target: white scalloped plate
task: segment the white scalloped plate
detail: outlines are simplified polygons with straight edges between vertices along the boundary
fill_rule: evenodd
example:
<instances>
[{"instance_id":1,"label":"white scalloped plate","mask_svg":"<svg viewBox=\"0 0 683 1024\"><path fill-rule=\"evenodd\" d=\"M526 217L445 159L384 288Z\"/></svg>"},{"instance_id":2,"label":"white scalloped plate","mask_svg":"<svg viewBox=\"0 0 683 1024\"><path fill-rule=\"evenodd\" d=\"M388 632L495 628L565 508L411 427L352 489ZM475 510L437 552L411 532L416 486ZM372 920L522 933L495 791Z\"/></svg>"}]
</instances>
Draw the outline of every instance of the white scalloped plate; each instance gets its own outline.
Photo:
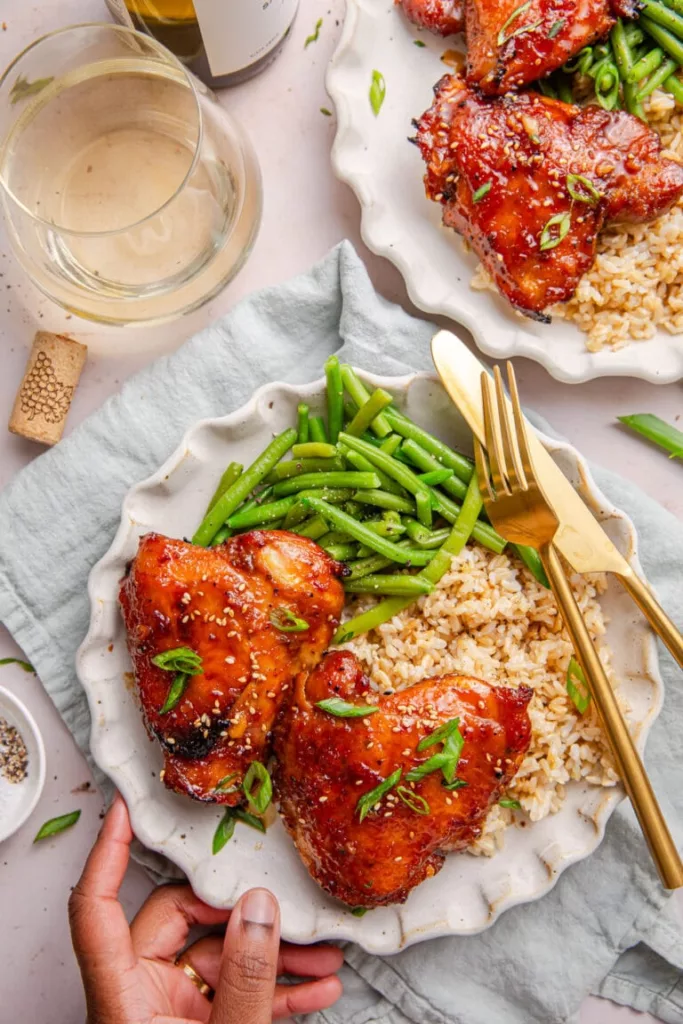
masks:
<instances>
[{"instance_id":1,"label":"white scalloped plate","mask_svg":"<svg viewBox=\"0 0 683 1024\"><path fill-rule=\"evenodd\" d=\"M159 745L147 737L131 682L124 627L117 600L118 586L128 561L135 555L139 537L152 529L176 537L191 535L226 464L235 459L247 465L275 434L295 421L297 404L305 400L314 411L324 409L324 380L303 387L274 383L258 390L247 405L227 417L200 422L188 432L177 450L154 475L131 489L124 501L120 527L109 551L90 575L91 624L77 658L77 671L87 693L92 717L91 750L100 768L110 776L127 801L135 833L145 846L166 856L185 872L198 895L210 904L229 907L252 885L267 885L281 902L284 937L300 943L323 939L351 939L372 953L390 954L416 941L448 934L471 934L487 928L506 907L537 898L548 891L564 868L591 853L601 841L607 818L623 797L621 787L606 789L573 782L560 813L527 827L507 829L505 849L490 859L452 854L441 872L415 889L403 906L380 909L358 918L327 896L310 878L279 820L264 837L241 825L220 855L211 856L211 840L222 810L170 792L157 779L163 760ZM618 678L630 703L640 748L660 707L662 690L653 635L622 588L613 581L603 599ZM426 373L390 379L361 373L366 382L393 391L401 408L428 429L466 451L470 446L470 433L438 382ZM582 459L571 447L543 438L561 467L590 503L613 541L639 572L633 524L597 490Z\"/></svg>"},{"instance_id":2,"label":"white scalloped plate","mask_svg":"<svg viewBox=\"0 0 683 1024\"><path fill-rule=\"evenodd\" d=\"M450 69L439 59L446 49L461 48L460 36L445 40L411 25L391 0L347 0L346 17L341 39L327 71L326 85L337 111L337 130L331 160L337 176L351 186L361 204L361 234L368 248L392 261L402 274L412 302L425 312L447 316L469 328L482 352L497 359L523 356L541 363L555 379L575 384L601 376L631 376L662 384L683 378L683 339L661 331L648 342L636 342L617 351L587 352L584 334L573 325L556 318L551 325L537 324L514 313L505 300L491 292L474 291L469 285L478 262L474 254L465 252L460 237L442 226L440 206L426 199L422 182L424 166L417 148L406 141L414 132L411 122L433 102L432 86ZM386 97L378 117L374 117L368 98L373 68L379 70L386 80ZM413 45L418 37L424 48Z\"/></svg>"}]
</instances>

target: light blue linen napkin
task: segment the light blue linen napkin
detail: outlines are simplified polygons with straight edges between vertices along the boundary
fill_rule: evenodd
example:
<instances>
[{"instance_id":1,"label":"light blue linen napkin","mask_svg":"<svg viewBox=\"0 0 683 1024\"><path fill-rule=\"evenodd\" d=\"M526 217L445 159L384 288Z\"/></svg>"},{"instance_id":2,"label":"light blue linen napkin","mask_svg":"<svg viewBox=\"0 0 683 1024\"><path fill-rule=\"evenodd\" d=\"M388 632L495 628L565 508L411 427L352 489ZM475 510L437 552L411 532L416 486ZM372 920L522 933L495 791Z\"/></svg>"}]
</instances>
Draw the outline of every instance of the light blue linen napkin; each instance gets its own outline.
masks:
<instances>
[{"instance_id":1,"label":"light blue linen napkin","mask_svg":"<svg viewBox=\"0 0 683 1024\"><path fill-rule=\"evenodd\" d=\"M121 502L129 487L155 470L175 448L185 430L199 418L223 415L242 405L259 385L271 380L306 381L319 377L324 359L335 350L356 365L388 374L431 368L428 343L434 328L377 297L351 244L342 243L311 271L282 286L266 290L239 304L229 315L141 373L59 445L30 464L0 496L0 617L30 660L84 753L88 754L89 711L74 670L74 654L87 629L89 613L86 585L89 570L108 548L119 522ZM604 842L592 857L566 870L551 893L539 902L509 910L491 929L477 937L429 941L390 958L371 957L352 945L346 949L345 995L335 1008L307 1019L306 1024L552 1024L572 1021L583 997L591 991L654 1014L670 1024L683 1024L683 930L656 879L632 812L625 804L611 817ZM683 526L636 488L604 470L595 469L597 484L637 523L643 564L663 603L676 620L683 621ZM649 738L646 760L665 812L680 840L683 810L683 679L665 652L661 664L667 688L666 704Z\"/></svg>"}]
</instances>

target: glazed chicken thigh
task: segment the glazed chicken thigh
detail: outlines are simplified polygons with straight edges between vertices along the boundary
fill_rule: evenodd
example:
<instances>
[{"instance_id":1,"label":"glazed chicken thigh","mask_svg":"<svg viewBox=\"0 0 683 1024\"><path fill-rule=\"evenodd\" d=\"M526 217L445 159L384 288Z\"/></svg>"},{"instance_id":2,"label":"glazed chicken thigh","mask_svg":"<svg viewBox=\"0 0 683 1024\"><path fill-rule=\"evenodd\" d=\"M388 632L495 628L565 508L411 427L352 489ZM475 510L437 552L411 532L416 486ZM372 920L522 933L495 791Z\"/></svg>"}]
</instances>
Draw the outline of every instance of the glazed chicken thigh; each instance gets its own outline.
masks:
<instances>
[{"instance_id":1,"label":"glazed chicken thigh","mask_svg":"<svg viewBox=\"0 0 683 1024\"><path fill-rule=\"evenodd\" d=\"M298 672L315 665L330 642L343 606L342 567L309 539L283 531L251 531L210 549L155 534L146 534L121 586L120 597L137 685L148 730L160 739L165 755L164 781L167 787L201 800L230 804L240 802L239 786L252 760L267 761L274 719ZM176 674L154 664L153 657L185 647L201 659L201 670L180 680L184 688L177 704L164 712Z\"/></svg>"},{"instance_id":2,"label":"glazed chicken thigh","mask_svg":"<svg viewBox=\"0 0 683 1024\"><path fill-rule=\"evenodd\" d=\"M414 23L444 36L461 32L464 28L465 14L465 0L395 0L400 4L408 18Z\"/></svg>"},{"instance_id":3,"label":"glazed chicken thigh","mask_svg":"<svg viewBox=\"0 0 683 1024\"><path fill-rule=\"evenodd\" d=\"M349 651L330 652L310 675L299 675L292 701L284 707L275 729L276 788L284 821L311 875L329 893L352 907L375 907L405 901L412 888L441 869L445 852L465 849L480 833L484 816L517 770L530 743L531 731L527 708L532 690L497 687L473 678L458 675L426 680L392 696L382 697L371 691L358 660ZM409 773L447 750L447 743L462 744L456 776L446 781L447 767L426 771L423 778L412 782ZM333 696L352 704L379 708L363 717L336 717L316 704ZM362 817L359 802L399 770L402 775L385 795L372 798ZM419 750L418 745L442 726L441 736Z\"/></svg>"},{"instance_id":4,"label":"glazed chicken thigh","mask_svg":"<svg viewBox=\"0 0 683 1024\"><path fill-rule=\"evenodd\" d=\"M594 262L598 232L606 223L617 220L635 222L652 220L667 211L683 193L683 167L661 156L660 138L641 121L622 110L609 112L595 105L580 108L530 92L488 99L471 90L459 76L446 76L435 86L436 101L417 123L417 141L427 166L425 185L428 197L442 204L444 225L455 228L473 247L502 294L522 313L547 322L546 307L572 297L579 280Z\"/></svg>"},{"instance_id":5,"label":"glazed chicken thigh","mask_svg":"<svg viewBox=\"0 0 683 1024\"><path fill-rule=\"evenodd\" d=\"M523 4L516 0L467 0L466 12L467 58L467 81L487 94L501 94L524 86L551 73L565 63L582 48L605 36L615 23L615 15L633 17L637 12L637 0L534 0Z\"/></svg>"}]
</instances>

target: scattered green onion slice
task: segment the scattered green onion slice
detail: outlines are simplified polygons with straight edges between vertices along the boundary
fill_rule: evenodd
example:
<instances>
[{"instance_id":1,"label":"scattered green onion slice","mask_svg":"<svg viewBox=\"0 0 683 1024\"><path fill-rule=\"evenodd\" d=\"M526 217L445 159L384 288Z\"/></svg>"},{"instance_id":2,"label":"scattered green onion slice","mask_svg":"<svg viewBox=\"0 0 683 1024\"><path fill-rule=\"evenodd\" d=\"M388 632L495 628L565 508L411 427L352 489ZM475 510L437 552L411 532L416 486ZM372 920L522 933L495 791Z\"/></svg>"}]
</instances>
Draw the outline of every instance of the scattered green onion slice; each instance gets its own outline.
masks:
<instances>
[{"instance_id":1,"label":"scattered green onion slice","mask_svg":"<svg viewBox=\"0 0 683 1024\"><path fill-rule=\"evenodd\" d=\"M201 656L189 647L183 646L162 652L151 658L152 664L166 671L180 672L189 675L201 674L203 670Z\"/></svg>"},{"instance_id":2,"label":"scattered green onion slice","mask_svg":"<svg viewBox=\"0 0 683 1024\"><path fill-rule=\"evenodd\" d=\"M591 697L584 674L579 664L573 656L570 660L567 673L566 684L567 692L574 705L580 714L584 714L591 702Z\"/></svg>"},{"instance_id":3,"label":"scattered green onion slice","mask_svg":"<svg viewBox=\"0 0 683 1024\"><path fill-rule=\"evenodd\" d=\"M427 45L421 40L417 39L413 41L413 43L416 47L423 48Z\"/></svg>"},{"instance_id":4,"label":"scattered green onion slice","mask_svg":"<svg viewBox=\"0 0 683 1024\"><path fill-rule=\"evenodd\" d=\"M273 626L281 632L303 632L309 629L309 623L296 615L289 609L283 606L272 611L270 615L270 621Z\"/></svg>"},{"instance_id":5,"label":"scattered green onion slice","mask_svg":"<svg viewBox=\"0 0 683 1024\"><path fill-rule=\"evenodd\" d=\"M472 196L472 201L474 205L479 202L488 194L492 187L492 182L486 182L475 191Z\"/></svg>"},{"instance_id":6,"label":"scattered green onion slice","mask_svg":"<svg viewBox=\"0 0 683 1024\"><path fill-rule=\"evenodd\" d=\"M178 672L174 677L169 688L165 701L159 710L159 714L162 715L167 713L175 708L181 699L184 693L191 675L184 672Z\"/></svg>"},{"instance_id":7,"label":"scattered green onion slice","mask_svg":"<svg viewBox=\"0 0 683 1024\"><path fill-rule=\"evenodd\" d=\"M318 41L320 32L323 22L323 18L318 18L315 24L314 30L312 34L305 38L304 48L307 48L310 44Z\"/></svg>"},{"instance_id":8,"label":"scattered green onion slice","mask_svg":"<svg viewBox=\"0 0 683 1024\"><path fill-rule=\"evenodd\" d=\"M566 19L562 18L555 21L551 27L548 33L548 39L554 39L559 33L563 28L566 22Z\"/></svg>"},{"instance_id":9,"label":"scattered green onion slice","mask_svg":"<svg viewBox=\"0 0 683 1024\"><path fill-rule=\"evenodd\" d=\"M644 437L670 453L670 458L683 458L683 433L654 414L644 413L618 417L619 421Z\"/></svg>"},{"instance_id":10,"label":"scattered green onion slice","mask_svg":"<svg viewBox=\"0 0 683 1024\"><path fill-rule=\"evenodd\" d=\"M352 640L355 635L353 631L348 631L334 638L334 644L340 645L348 642Z\"/></svg>"},{"instance_id":11,"label":"scattered green onion slice","mask_svg":"<svg viewBox=\"0 0 683 1024\"><path fill-rule=\"evenodd\" d=\"M238 772L233 772L223 777L213 789L218 792L226 790L231 782L238 776ZM237 786L232 788L237 789Z\"/></svg>"},{"instance_id":12,"label":"scattered green onion slice","mask_svg":"<svg viewBox=\"0 0 683 1024\"><path fill-rule=\"evenodd\" d=\"M324 116L331 117L332 113L328 108L324 107L319 107L320 111Z\"/></svg>"},{"instance_id":13,"label":"scattered green onion slice","mask_svg":"<svg viewBox=\"0 0 683 1024\"><path fill-rule=\"evenodd\" d=\"M369 95L371 107L375 116L378 116L386 96L386 84L383 75L377 70L373 70Z\"/></svg>"},{"instance_id":14,"label":"scattered green onion slice","mask_svg":"<svg viewBox=\"0 0 683 1024\"><path fill-rule=\"evenodd\" d=\"M570 173L566 178L566 183L567 189L573 200L591 205L596 205L602 197L602 195L588 178L582 175Z\"/></svg>"},{"instance_id":15,"label":"scattered green onion slice","mask_svg":"<svg viewBox=\"0 0 683 1024\"><path fill-rule=\"evenodd\" d=\"M452 782L448 783L444 781L442 784L443 788L449 791L454 791L462 788L466 788L469 784L464 780L459 778L455 778Z\"/></svg>"},{"instance_id":16,"label":"scattered green onion slice","mask_svg":"<svg viewBox=\"0 0 683 1024\"><path fill-rule=\"evenodd\" d=\"M420 781L427 775L439 770L449 770L452 759L449 754L442 751L434 755L424 762L409 770L406 774L406 781Z\"/></svg>"},{"instance_id":17,"label":"scattered green onion slice","mask_svg":"<svg viewBox=\"0 0 683 1024\"><path fill-rule=\"evenodd\" d=\"M351 915L358 917L363 917L367 913L370 908L362 907L356 907L351 909Z\"/></svg>"},{"instance_id":18,"label":"scattered green onion slice","mask_svg":"<svg viewBox=\"0 0 683 1024\"><path fill-rule=\"evenodd\" d=\"M420 815L428 815L430 812L430 807L426 799L415 792L411 789L405 786L398 786L396 790L396 794L403 803L416 813Z\"/></svg>"},{"instance_id":19,"label":"scattered green onion slice","mask_svg":"<svg viewBox=\"0 0 683 1024\"><path fill-rule=\"evenodd\" d=\"M518 800L509 798L503 798L499 800L499 804L501 807L513 810L522 810L522 806Z\"/></svg>"},{"instance_id":20,"label":"scattered green onion slice","mask_svg":"<svg viewBox=\"0 0 683 1024\"><path fill-rule=\"evenodd\" d=\"M372 790L362 796L357 803L356 810L359 815L360 822L362 822L377 802L399 782L402 774L401 768L397 769Z\"/></svg>"},{"instance_id":21,"label":"scattered green onion slice","mask_svg":"<svg viewBox=\"0 0 683 1024\"><path fill-rule=\"evenodd\" d=\"M336 717L345 718L349 718L364 717L376 713L380 708L376 706L364 705L356 705L349 703L338 697L331 697L317 702L315 706L324 711Z\"/></svg>"},{"instance_id":22,"label":"scattered green onion slice","mask_svg":"<svg viewBox=\"0 0 683 1024\"><path fill-rule=\"evenodd\" d=\"M258 817L239 807L232 809L233 816L238 820L262 833L266 833L266 828L264 822Z\"/></svg>"},{"instance_id":23,"label":"scattered green onion slice","mask_svg":"<svg viewBox=\"0 0 683 1024\"><path fill-rule=\"evenodd\" d=\"M24 660L12 657L8 657L0 659L0 666L11 664L16 664L22 668L27 673L37 674L35 668L28 662Z\"/></svg>"},{"instance_id":24,"label":"scattered green onion slice","mask_svg":"<svg viewBox=\"0 0 683 1024\"><path fill-rule=\"evenodd\" d=\"M245 776L242 787L249 804L257 814L263 814L271 802L272 796L272 784L270 776L264 765L258 761L253 761ZM254 792L255 782L261 783Z\"/></svg>"},{"instance_id":25,"label":"scattered green onion slice","mask_svg":"<svg viewBox=\"0 0 683 1024\"><path fill-rule=\"evenodd\" d=\"M36 835L33 841L34 843L58 834L73 826L79 820L81 813L81 809L50 819L43 823Z\"/></svg>"},{"instance_id":26,"label":"scattered green onion slice","mask_svg":"<svg viewBox=\"0 0 683 1024\"><path fill-rule=\"evenodd\" d=\"M506 32L512 23L531 6L532 0L524 0L526 1L513 11L500 29L497 39L497 45L502 46L510 37L506 35Z\"/></svg>"},{"instance_id":27,"label":"scattered green onion slice","mask_svg":"<svg viewBox=\"0 0 683 1024\"><path fill-rule=\"evenodd\" d=\"M212 847L212 854L215 855L222 849L233 836L235 827L235 819L233 809L229 808L225 813L218 825L213 836Z\"/></svg>"},{"instance_id":28,"label":"scattered green onion slice","mask_svg":"<svg viewBox=\"0 0 683 1024\"><path fill-rule=\"evenodd\" d=\"M420 741L417 747L417 751L420 752L437 743L444 743L452 733L458 730L460 719L457 717L448 721Z\"/></svg>"},{"instance_id":29,"label":"scattered green onion slice","mask_svg":"<svg viewBox=\"0 0 683 1024\"><path fill-rule=\"evenodd\" d=\"M569 232L571 223L571 216L569 212L565 212L556 214L548 220L541 233L539 238L539 242L541 251L545 251L553 249L562 242ZM556 233L552 230L556 228Z\"/></svg>"}]
</instances>

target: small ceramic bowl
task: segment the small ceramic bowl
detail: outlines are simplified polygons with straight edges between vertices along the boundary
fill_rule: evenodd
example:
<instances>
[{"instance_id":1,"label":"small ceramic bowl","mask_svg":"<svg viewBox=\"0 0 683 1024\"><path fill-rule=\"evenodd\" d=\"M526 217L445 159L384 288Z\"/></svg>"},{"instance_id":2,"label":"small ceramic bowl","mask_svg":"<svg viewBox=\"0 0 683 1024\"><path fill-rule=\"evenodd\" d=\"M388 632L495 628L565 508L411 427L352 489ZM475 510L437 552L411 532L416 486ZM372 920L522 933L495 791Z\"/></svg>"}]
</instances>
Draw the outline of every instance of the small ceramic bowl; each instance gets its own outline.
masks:
<instances>
[{"instance_id":1,"label":"small ceramic bowl","mask_svg":"<svg viewBox=\"0 0 683 1024\"><path fill-rule=\"evenodd\" d=\"M41 794L45 782L46 760L44 743L35 721L25 706L7 689L0 687L0 717L18 730L24 742L28 756L28 771L26 777L20 782L10 783L0 772L0 842L8 838L21 827L33 811Z\"/></svg>"}]
</instances>

